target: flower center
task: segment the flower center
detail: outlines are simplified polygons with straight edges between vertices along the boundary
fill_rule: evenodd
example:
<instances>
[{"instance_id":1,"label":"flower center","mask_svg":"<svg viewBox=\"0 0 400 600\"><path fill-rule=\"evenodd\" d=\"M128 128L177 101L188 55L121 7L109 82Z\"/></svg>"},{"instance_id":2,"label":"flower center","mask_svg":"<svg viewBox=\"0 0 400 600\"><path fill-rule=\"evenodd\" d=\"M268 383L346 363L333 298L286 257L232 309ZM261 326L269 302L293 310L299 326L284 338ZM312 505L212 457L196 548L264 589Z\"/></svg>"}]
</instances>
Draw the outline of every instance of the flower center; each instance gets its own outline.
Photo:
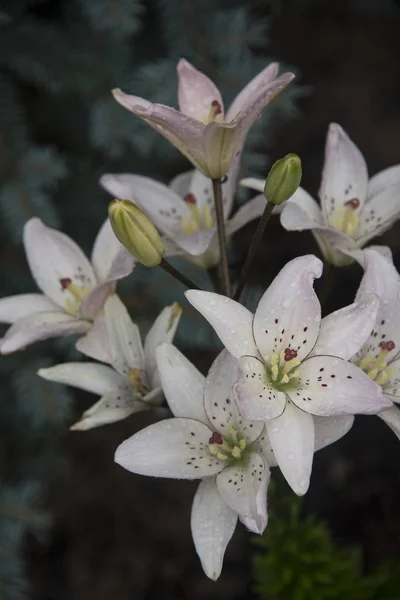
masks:
<instances>
[{"instance_id":1,"label":"flower center","mask_svg":"<svg viewBox=\"0 0 400 600\"><path fill-rule=\"evenodd\" d=\"M344 203L344 207L338 207L332 216L332 226L338 230L350 236L354 235L359 223L359 219L357 211L360 205L360 200L357 198L352 198Z\"/></svg>"},{"instance_id":2,"label":"flower center","mask_svg":"<svg viewBox=\"0 0 400 600\"><path fill-rule=\"evenodd\" d=\"M395 343L392 341L383 341L378 345L381 349L377 357L367 356L360 361L358 366L372 379L378 384L382 386L390 379L394 372L394 368L387 368L386 355L395 348Z\"/></svg>"},{"instance_id":3,"label":"flower center","mask_svg":"<svg viewBox=\"0 0 400 600\"><path fill-rule=\"evenodd\" d=\"M66 290L70 295L65 301L64 305L66 311L73 316L77 316L79 312L79 308L82 301L86 295L90 292L90 288L80 286L72 282L72 279L68 278L62 278L59 280L62 290Z\"/></svg>"},{"instance_id":4,"label":"flower center","mask_svg":"<svg viewBox=\"0 0 400 600\"><path fill-rule=\"evenodd\" d=\"M191 192L184 197L184 200L188 208L185 212L182 219L182 230L185 235L189 235L203 229L211 229L213 225L213 219L208 204L204 204L199 211L196 198Z\"/></svg>"},{"instance_id":5,"label":"flower center","mask_svg":"<svg viewBox=\"0 0 400 600\"><path fill-rule=\"evenodd\" d=\"M133 388L136 395L143 397L147 395L151 390L143 381L143 375L141 369L135 368L130 370L127 374L127 376Z\"/></svg>"},{"instance_id":6,"label":"flower center","mask_svg":"<svg viewBox=\"0 0 400 600\"><path fill-rule=\"evenodd\" d=\"M243 454L247 446L247 441L229 424L224 427L230 432L231 436L229 439L225 438L218 432L214 432L210 438L208 447L211 454L219 459L225 461L232 460L237 460L243 457Z\"/></svg>"},{"instance_id":7,"label":"flower center","mask_svg":"<svg viewBox=\"0 0 400 600\"><path fill-rule=\"evenodd\" d=\"M279 354L273 354L270 363L270 372L273 385L276 387L287 384L291 379L299 377L300 373L296 368L302 362L298 359L297 351L288 347L281 350Z\"/></svg>"}]
</instances>

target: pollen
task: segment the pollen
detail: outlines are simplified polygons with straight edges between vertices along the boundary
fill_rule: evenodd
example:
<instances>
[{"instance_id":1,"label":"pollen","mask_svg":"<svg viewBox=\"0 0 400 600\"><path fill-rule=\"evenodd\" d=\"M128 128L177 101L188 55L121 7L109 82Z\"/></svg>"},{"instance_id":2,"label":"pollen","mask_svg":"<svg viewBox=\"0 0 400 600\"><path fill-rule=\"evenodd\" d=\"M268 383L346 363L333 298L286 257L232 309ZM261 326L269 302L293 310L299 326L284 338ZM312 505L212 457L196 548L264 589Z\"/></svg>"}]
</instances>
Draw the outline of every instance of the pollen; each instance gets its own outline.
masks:
<instances>
[{"instance_id":1,"label":"pollen","mask_svg":"<svg viewBox=\"0 0 400 600\"><path fill-rule=\"evenodd\" d=\"M61 286L61 289L67 291L71 296L66 298L64 305L66 311L73 316L77 316L79 311L80 304L84 298L90 290L90 288L82 287L74 283L71 278L61 278L59 282Z\"/></svg>"}]
</instances>

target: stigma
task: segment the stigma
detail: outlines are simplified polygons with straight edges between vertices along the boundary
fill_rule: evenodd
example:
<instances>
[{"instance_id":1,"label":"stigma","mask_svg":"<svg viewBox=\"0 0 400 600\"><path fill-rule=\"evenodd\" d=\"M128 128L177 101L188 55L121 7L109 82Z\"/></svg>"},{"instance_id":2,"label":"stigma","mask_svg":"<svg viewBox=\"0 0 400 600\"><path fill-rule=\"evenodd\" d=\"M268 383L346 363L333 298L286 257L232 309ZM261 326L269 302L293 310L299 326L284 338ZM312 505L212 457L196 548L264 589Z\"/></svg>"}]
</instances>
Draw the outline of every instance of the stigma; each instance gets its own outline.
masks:
<instances>
[{"instance_id":1,"label":"stigma","mask_svg":"<svg viewBox=\"0 0 400 600\"><path fill-rule=\"evenodd\" d=\"M288 383L291 379L299 377L300 373L296 368L301 362L298 358L297 350L288 347L281 350L279 354L273 354L270 361L271 367L271 373L272 381L279 385Z\"/></svg>"},{"instance_id":2,"label":"stigma","mask_svg":"<svg viewBox=\"0 0 400 600\"><path fill-rule=\"evenodd\" d=\"M388 367L386 360L386 355L396 347L395 343L391 340L387 341L382 341L379 345L380 351L377 357L369 356L364 357L360 362L358 366L372 379L379 385L384 385L390 378L393 375L394 369Z\"/></svg>"},{"instance_id":3,"label":"stigma","mask_svg":"<svg viewBox=\"0 0 400 600\"><path fill-rule=\"evenodd\" d=\"M203 204L200 210L197 204L197 200L194 194L189 193L183 198L188 208L183 215L182 222L182 231L185 235L189 235L203 229L211 229L214 223L212 215L208 204Z\"/></svg>"},{"instance_id":4,"label":"stigma","mask_svg":"<svg viewBox=\"0 0 400 600\"><path fill-rule=\"evenodd\" d=\"M357 198L352 198L344 203L343 207L338 207L332 216L332 226L338 230L350 236L354 236L359 223L359 219L357 211L360 206L360 200Z\"/></svg>"},{"instance_id":5,"label":"stigma","mask_svg":"<svg viewBox=\"0 0 400 600\"><path fill-rule=\"evenodd\" d=\"M241 459L247 446L247 443L245 439L240 437L239 433L229 424L224 426L231 435L231 439L227 440L218 432L213 432L212 436L209 439L209 451L211 455L215 456L219 459L225 461L232 459Z\"/></svg>"},{"instance_id":6,"label":"stigma","mask_svg":"<svg viewBox=\"0 0 400 600\"><path fill-rule=\"evenodd\" d=\"M82 287L72 282L72 278L61 278L59 282L61 286L62 290L66 290L70 295L71 297L66 299L64 305L67 312L75 317L78 313L79 307L82 301L87 294L91 290L88 288Z\"/></svg>"}]
</instances>

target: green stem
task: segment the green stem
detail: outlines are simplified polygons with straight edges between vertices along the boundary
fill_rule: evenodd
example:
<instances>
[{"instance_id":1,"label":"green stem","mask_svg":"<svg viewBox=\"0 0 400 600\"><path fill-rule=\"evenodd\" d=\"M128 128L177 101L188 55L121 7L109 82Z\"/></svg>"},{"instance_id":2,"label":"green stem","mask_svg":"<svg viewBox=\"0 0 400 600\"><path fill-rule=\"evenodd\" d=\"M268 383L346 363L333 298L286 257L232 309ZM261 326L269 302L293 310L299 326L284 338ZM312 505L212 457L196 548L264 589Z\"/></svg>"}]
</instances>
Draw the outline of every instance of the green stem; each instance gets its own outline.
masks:
<instances>
[{"instance_id":1,"label":"green stem","mask_svg":"<svg viewBox=\"0 0 400 600\"><path fill-rule=\"evenodd\" d=\"M201 290L201 288L194 283L164 259L162 259L159 265L162 268L171 275L177 280L188 288L191 289Z\"/></svg>"},{"instance_id":2,"label":"green stem","mask_svg":"<svg viewBox=\"0 0 400 600\"><path fill-rule=\"evenodd\" d=\"M231 286L229 274L229 266L228 262L226 238L224 216L223 212L222 189L221 179L212 179L216 215L220 254L221 258L222 275L224 294L230 298L231 292Z\"/></svg>"},{"instance_id":3,"label":"green stem","mask_svg":"<svg viewBox=\"0 0 400 600\"><path fill-rule=\"evenodd\" d=\"M233 296L234 300L239 300L248 276L252 263L257 252L266 226L270 218L275 205L267 201L263 214L260 219L253 239L246 258L245 263L242 269L237 287Z\"/></svg>"}]
</instances>

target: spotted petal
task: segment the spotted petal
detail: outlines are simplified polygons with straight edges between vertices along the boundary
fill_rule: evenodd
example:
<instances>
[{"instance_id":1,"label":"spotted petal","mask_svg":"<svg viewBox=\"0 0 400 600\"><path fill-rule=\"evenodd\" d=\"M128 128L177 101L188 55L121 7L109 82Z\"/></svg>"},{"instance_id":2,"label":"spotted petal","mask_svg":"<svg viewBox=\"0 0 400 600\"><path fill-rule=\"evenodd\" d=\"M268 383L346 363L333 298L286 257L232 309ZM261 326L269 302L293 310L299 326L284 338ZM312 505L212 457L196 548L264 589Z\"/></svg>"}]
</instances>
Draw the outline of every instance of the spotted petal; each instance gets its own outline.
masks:
<instances>
[{"instance_id":1,"label":"spotted petal","mask_svg":"<svg viewBox=\"0 0 400 600\"><path fill-rule=\"evenodd\" d=\"M204 423L208 423L204 408L203 401L205 382L205 378L191 362L172 344L164 343L158 347L156 352L158 367L162 388L169 406L175 417L184 417L192 419L196 419Z\"/></svg>"},{"instance_id":2,"label":"spotted petal","mask_svg":"<svg viewBox=\"0 0 400 600\"><path fill-rule=\"evenodd\" d=\"M96 278L90 263L76 243L63 233L45 226L40 219L34 217L27 222L24 228L23 238L27 260L33 276L39 288L52 300L63 309L69 293L60 284L60 279L71 279L72 283L76 284L82 287L92 289L97 283Z\"/></svg>"},{"instance_id":3,"label":"spotted petal","mask_svg":"<svg viewBox=\"0 0 400 600\"><path fill-rule=\"evenodd\" d=\"M238 514L240 519L249 529L255 533L262 533L267 525L267 503L266 499L267 491L270 475L269 469L264 460L258 453L252 452L249 457L246 464L233 464L225 469L217 475L217 488L223 500Z\"/></svg>"},{"instance_id":4,"label":"spotted petal","mask_svg":"<svg viewBox=\"0 0 400 600\"><path fill-rule=\"evenodd\" d=\"M157 368L156 350L158 346L164 342L172 342L182 314L182 307L176 302L171 305L164 308L158 316L151 327L146 337L144 346L145 366L147 375L152 387L160 385L160 381Z\"/></svg>"},{"instance_id":5,"label":"spotted petal","mask_svg":"<svg viewBox=\"0 0 400 600\"><path fill-rule=\"evenodd\" d=\"M201 561L204 572L210 579L217 580L221 573L225 550L234 532L237 521L237 513L224 502L216 486L215 478L206 478L200 483L193 501L191 516L191 527L193 539L197 553Z\"/></svg>"},{"instance_id":6,"label":"spotted petal","mask_svg":"<svg viewBox=\"0 0 400 600\"><path fill-rule=\"evenodd\" d=\"M359 212L367 197L368 175L366 164L362 154L341 127L335 123L331 123L328 132L325 150L325 160L323 169L321 186L319 192L322 208L327 223L337 208L342 207L346 201L356 198L360 201Z\"/></svg>"},{"instance_id":7,"label":"spotted petal","mask_svg":"<svg viewBox=\"0 0 400 600\"><path fill-rule=\"evenodd\" d=\"M0 353L7 354L20 350L35 342L55 337L83 333L87 331L90 327L90 323L81 319L77 319L61 311L43 312L33 314L23 318L14 323L7 331L5 335L0 342Z\"/></svg>"},{"instance_id":8,"label":"spotted petal","mask_svg":"<svg viewBox=\"0 0 400 600\"><path fill-rule=\"evenodd\" d=\"M368 196L367 203L377 195L384 190L389 187L400 184L400 165L396 165L385 169L379 172L372 177L369 182L368 189Z\"/></svg>"},{"instance_id":9,"label":"spotted petal","mask_svg":"<svg viewBox=\"0 0 400 600\"><path fill-rule=\"evenodd\" d=\"M289 397L302 410L315 415L324 416L329 416L341 414L375 414L382 410L391 406L390 401L383 395L382 388L360 369L351 363L336 357L328 356L315 356L306 360L299 366L300 376L300 383L298 387L286 391Z\"/></svg>"},{"instance_id":10,"label":"spotted petal","mask_svg":"<svg viewBox=\"0 0 400 600\"><path fill-rule=\"evenodd\" d=\"M357 241L358 245L363 246L371 239L381 235L393 225L400 217L400 183L384 189L379 193L369 200L360 213L360 219L357 232Z\"/></svg>"},{"instance_id":11,"label":"spotted petal","mask_svg":"<svg viewBox=\"0 0 400 600\"><path fill-rule=\"evenodd\" d=\"M271 356L283 349L290 348L295 350L300 360L309 354L315 343L319 332L321 311L318 299L313 288L314 279L320 277L322 272L322 262L313 255L306 255L295 259L286 264L268 288L258 304L254 318L253 327L254 337L259 351L266 361L270 360Z\"/></svg>"},{"instance_id":12,"label":"spotted petal","mask_svg":"<svg viewBox=\"0 0 400 600\"><path fill-rule=\"evenodd\" d=\"M126 383L124 378L109 366L91 362L73 363L72 362L59 364L52 367L39 369L38 375L47 380L73 386L80 389L100 395L102 395L117 389L121 385Z\"/></svg>"},{"instance_id":13,"label":"spotted petal","mask_svg":"<svg viewBox=\"0 0 400 600\"><path fill-rule=\"evenodd\" d=\"M120 445L117 449L115 456L115 461L128 470L135 473L152 476L182 479L192 479L201 478L217 474L225 467L225 463L210 454L208 447L209 439L212 433L209 427L193 419L173 418L151 425L140 431Z\"/></svg>"},{"instance_id":14,"label":"spotted petal","mask_svg":"<svg viewBox=\"0 0 400 600\"><path fill-rule=\"evenodd\" d=\"M354 415L337 415L339 416L325 417L313 416L315 433L315 452L335 442L348 433L354 422Z\"/></svg>"},{"instance_id":15,"label":"spotted petal","mask_svg":"<svg viewBox=\"0 0 400 600\"><path fill-rule=\"evenodd\" d=\"M307 492L309 486L314 450L314 424L312 416L300 410L289 401L286 404L285 410L281 416L277 418L266 422L266 428L274 453L275 458L285 478L296 494L303 495Z\"/></svg>"},{"instance_id":16,"label":"spotted petal","mask_svg":"<svg viewBox=\"0 0 400 600\"><path fill-rule=\"evenodd\" d=\"M208 122L212 102L218 102L221 112L221 116L223 119L223 101L219 91L215 84L205 75L197 69L185 59L180 59L177 66L178 82L178 95L179 107L181 112L204 123Z\"/></svg>"},{"instance_id":17,"label":"spotted petal","mask_svg":"<svg viewBox=\"0 0 400 600\"><path fill-rule=\"evenodd\" d=\"M397 354L398 358L389 363L389 368L392 373L391 377L384 386L384 391L386 395L388 395L393 402L400 403L400 361L399 354Z\"/></svg>"},{"instance_id":18,"label":"spotted petal","mask_svg":"<svg viewBox=\"0 0 400 600\"><path fill-rule=\"evenodd\" d=\"M10 324L28 316L40 312L46 312L58 310L58 307L49 299L45 295L39 294L22 294L13 296L5 297L0 299L0 322Z\"/></svg>"},{"instance_id":19,"label":"spotted petal","mask_svg":"<svg viewBox=\"0 0 400 600\"><path fill-rule=\"evenodd\" d=\"M189 290L184 294L188 300L209 322L216 332L227 349L233 356L238 357L246 354L257 356L258 354L254 341L252 330L252 324L253 316L251 312L239 303L227 297L211 292L193 290Z\"/></svg>"},{"instance_id":20,"label":"spotted petal","mask_svg":"<svg viewBox=\"0 0 400 600\"><path fill-rule=\"evenodd\" d=\"M80 420L70 427L71 430L85 431L102 425L109 424L125 419L134 413L142 411L150 408L152 404L148 404L133 396L131 386L121 387L119 390L107 393L96 403L89 409L84 412Z\"/></svg>"},{"instance_id":21,"label":"spotted petal","mask_svg":"<svg viewBox=\"0 0 400 600\"><path fill-rule=\"evenodd\" d=\"M328 355L335 356L348 360L354 356L364 344L368 338L374 326L379 306L379 302L378 297L374 294L368 294L360 297L357 301L350 305L338 310L323 318L321 322L321 327L319 336L311 355Z\"/></svg>"}]
</instances>

